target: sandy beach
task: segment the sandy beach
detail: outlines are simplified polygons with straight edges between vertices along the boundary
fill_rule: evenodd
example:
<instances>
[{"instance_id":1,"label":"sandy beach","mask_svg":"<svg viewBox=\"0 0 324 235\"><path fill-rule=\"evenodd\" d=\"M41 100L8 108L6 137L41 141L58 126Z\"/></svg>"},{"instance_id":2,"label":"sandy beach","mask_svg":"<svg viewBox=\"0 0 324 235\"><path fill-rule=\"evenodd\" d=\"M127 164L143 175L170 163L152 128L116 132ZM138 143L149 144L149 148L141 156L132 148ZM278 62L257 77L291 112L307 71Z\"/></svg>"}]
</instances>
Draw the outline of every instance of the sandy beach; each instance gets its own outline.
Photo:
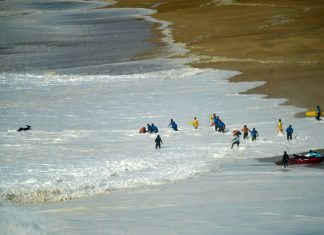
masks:
<instances>
[{"instance_id":1,"label":"sandy beach","mask_svg":"<svg viewBox=\"0 0 324 235\"><path fill-rule=\"evenodd\" d=\"M191 55L199 56L199 60L192 64L193 67L204 68L212 68L242 71L242 74L232 78L232 82L253 81L266 81L265 85L251 89L246 93L263 94L270 98L284 98L288 99L287 103L314 111L316 104L324 105L324 76L324 47L323 40L324 28L322 23L324 19L324 2L315 0L299 1L267 1L221 0L217 1L203 0L196 1L192 0L184 1L175 0L171 1L149 0L120 0L114 7L122 7L149 8L158 11L153 17L159 19L172 22L172 32L175 42L183 43L190 51L187 56Z\"/></svg>"}]
</instances>

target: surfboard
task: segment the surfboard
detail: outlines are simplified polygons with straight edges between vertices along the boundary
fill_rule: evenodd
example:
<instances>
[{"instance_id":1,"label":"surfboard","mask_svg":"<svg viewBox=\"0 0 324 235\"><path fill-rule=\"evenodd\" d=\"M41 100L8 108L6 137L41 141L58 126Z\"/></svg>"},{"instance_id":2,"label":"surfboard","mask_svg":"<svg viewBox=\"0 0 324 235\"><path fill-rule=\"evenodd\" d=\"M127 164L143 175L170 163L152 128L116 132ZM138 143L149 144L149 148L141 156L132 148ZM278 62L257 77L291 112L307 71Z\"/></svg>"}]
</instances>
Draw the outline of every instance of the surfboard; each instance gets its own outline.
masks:
<instances>
[{"instance_id":1,"label":"surfboard","mask_svg":"<svg viewBox=\"0 0 324 235\"><path fill-rule=\"evenodd\" d=\"M316 111L309 111L304 114L308 117L316 117L317 116ZM324 116L324 112L321 112L321 116Z\"/></svg>"}]
</instances>

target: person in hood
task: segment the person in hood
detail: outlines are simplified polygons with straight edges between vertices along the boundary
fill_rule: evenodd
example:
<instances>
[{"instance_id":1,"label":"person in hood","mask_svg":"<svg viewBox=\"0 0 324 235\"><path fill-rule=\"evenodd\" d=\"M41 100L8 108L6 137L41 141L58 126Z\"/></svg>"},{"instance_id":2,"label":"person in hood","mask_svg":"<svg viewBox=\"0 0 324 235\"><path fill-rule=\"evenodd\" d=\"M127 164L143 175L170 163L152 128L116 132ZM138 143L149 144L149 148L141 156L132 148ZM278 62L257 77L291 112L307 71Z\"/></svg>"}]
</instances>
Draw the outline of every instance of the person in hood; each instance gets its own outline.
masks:
<instances>
[{"instance_id":1,"label":"person in hood","mask_svg":"<svg viewBox=\"0 0 324 235\"><path fill-rule=\"evenodd\" d=\"M289 126L286 130L287 136L287 140L290 141L292 140L293 129L291 125L289 125Z\"/></svg>"},{"instance_id":2,"label":"person in hood","mask_svg":"<svg viewBox=\"0 0 324 235\"><path fill-rule=\"evenodd\" d=\"M160 149L161 148L161 144L163 144L162 140L160 136L161 135L157 135L156 139L155 140L155 149L159 148Z\"/></svg>"},{"instance_id":3,"label":"person in hood","mask_svg":"<svg viewBox=\"0 0 324 235\"><path fill-rule=\"evenodd\" d=\"M282 161L284 168L287 168L289 163L289 156L285 150L284 153L284 154L282 158Z\"/></svg>"},{"instance_id":4,"label":"person in hood","mask_svg":"<svg viewBox=\"0 0 324 235\"><path fill-rule=\"evenodd\" d=\"M319 105L317 105L316 111L317 117L316 115L316 120L320 121L321 119L320 118L321 114L321 110Z\"/></svg>"},{"instance_id":5,"label":"person in hood","mask_svg":"<svg viewBox=\"0 0 324 235\"><path fill-rule=\"evenodd\" d=\"M281 120L281 119L278 120L277 129L277 133L279 134L283 134L283 124Z\"/></svg>"},{"instance_id":6,"label":"person in hood","mask_svg":"<svg viewBox=\"0 0 324 235\"><path fill-rule=\"evenodd\" d=\"M157 126L155 126L152 122L151 127L152 134L153 133L158 133L158 129Z\"/></svg>"},{"instance_id":7,"label":"person in hood","mask_svg":"<svg viewBox=\"0 0 324 235\"><path fill-rule=\"evenodd\" d=\"M252 131L250 131L252 137L252 141L255 141L258 135L258 131L254 128L253 127Z\"/></svg>"},{"instance_id":8,"label":"person in hood","mask_svg":"<svg viewBox=\"0 0 324 235\"><path fill-rule=\"evenodd\" d=\"M198 129L199 123L197 118L195 116L194 119L192 123L194 128L197 129Z\"/></svg>"},{"instance_id":9,"label":"person in hood","mask_svg":"<svg viewBox=\"0 0 324 235\"><path fill-rule=\"evenodd\" d=\"M177 125L172 118L170 121L170 124L167 126L170 127L175 131L178 131L178 129Z\"/></svg>"}]
</instances>

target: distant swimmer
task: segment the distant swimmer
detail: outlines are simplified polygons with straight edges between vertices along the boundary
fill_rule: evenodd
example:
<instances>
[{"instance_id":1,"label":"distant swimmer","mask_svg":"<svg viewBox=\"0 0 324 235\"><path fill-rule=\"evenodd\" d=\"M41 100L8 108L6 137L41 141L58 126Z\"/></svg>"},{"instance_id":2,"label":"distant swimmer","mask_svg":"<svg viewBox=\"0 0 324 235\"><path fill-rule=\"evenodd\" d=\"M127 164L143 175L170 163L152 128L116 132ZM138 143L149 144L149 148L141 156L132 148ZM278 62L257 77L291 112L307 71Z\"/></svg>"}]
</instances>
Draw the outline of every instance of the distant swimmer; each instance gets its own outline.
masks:
<instances>
[{"instance_id":1,"label":"distant swimmer","mask_svg":"<svg viewBox=\"0 0 324 235\"><path fill-rule=\"evenodd\" d=\"M31 130L31 126L30 125L26 125L26 127L21 127L17 130L18 132Z\"/></svg>"},{"instance_id":2,"label":"distant swimmer","mask_svg":"<svg viewBox=\"0 0 324 235\"><path fill-rule=\"evenodd\" d=\"M292 140L292 135L294 131L293 130L292 126L290 124L289 126L286 130L287 136L287 140L290 141Z\"/></svg>"},{"instance_id":3,"label":"distant swimmer","mask_svg":"<svg viewBox=\"0 0 324 235\"><path fill-rule=\"evenodd\" d=\"M196 130L198 128L199 124L197 117L194 117L194 119L192 123L193 126Z\"/></svg>"},{"instance_id":4,"label":"distant swimmer","mask_svg":"<svg viewBox=\"0 0 324 235\"><path fill-rule=\"evenodd\" d=\"M242 128L243 135L243 139L245 139L243 140L248 139L248 134L250 130L247 126L248 125L244 125L243 130Z\"/></svg>"},{"instance_id":5,"label":"distant swimmer","mask_svg":"<svg viewBox=\"0 0 324 235\"><path fill-rule=\"evenodd\" d=\"M279 134L283 134L283 124L280 118L277 125L277 133Z\"/></svg>"},{"instance_id":6,"label":"distant swimmer","mask_svg":"<svg viewBox=\"0 0 324 235\"><path fill-rule=\"evenodd\" d=\"M236 143L237 147L239 147L240 143L240 134L238 134L236 135L235 136L232 141L232 143L231 150Z\"/></svg>"},{"instance_id":7,"label":"distant swimmer","mask_svg":"<svg viewBox=\"0 0 324 235\"><path fill-rule=\"evenodd\" d=\"M317 105L316 112L316 120L320 121L321 119L320 118L321 114L321 110L319 105Z\"/></svg>"},{"instance_id":8,"label":"distant swimmer","mask_svg":"<svg viewBox=\"0 0 324 235\"><path fill-rule=\"evenodd\" d=\"M252 141L255 141L258 135L258 131L254 128L253 127L252 131L250 131L252 137Z\"/></svg>"},{"instance_id":9,"label":"distant swimmer","mask_svg":"<svg viewBox=\"0 0 324 235\"><path fill-rule=\"evenodd\" d=\"M160 136L161 135L157 135L156 139L155 140L155 149L159 148L160 149L161 148L161 144L163 144L162 140Z\"/></svg>"},{"instance_id":10,"label":"distant swimmer","mask_svg":"<svg viewBox=\"0 0 324 235\"><path fill-rule=\"evenodd\" d=\"M170 127L175 131L178 131L178 129L177 125L172 118L170 121L170 124L167 126Z\"/></svg>"}]
</instances>

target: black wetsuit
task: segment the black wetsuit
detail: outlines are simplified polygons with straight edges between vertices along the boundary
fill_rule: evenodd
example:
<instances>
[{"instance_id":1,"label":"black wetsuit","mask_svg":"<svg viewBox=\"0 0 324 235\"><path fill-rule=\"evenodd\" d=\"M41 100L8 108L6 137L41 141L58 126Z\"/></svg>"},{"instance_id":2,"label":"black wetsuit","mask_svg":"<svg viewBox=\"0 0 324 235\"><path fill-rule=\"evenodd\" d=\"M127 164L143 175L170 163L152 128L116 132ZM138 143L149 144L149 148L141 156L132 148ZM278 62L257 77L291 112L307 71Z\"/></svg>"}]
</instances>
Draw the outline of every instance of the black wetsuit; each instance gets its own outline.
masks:
<instances>
[{"instance_id":1,"label":"black wetsuit","mask_svg":"<svg viewBox=\"0 0 324 235\"><path fill-rule=\"evenodd\" d=\"M289 155L286 153L285 152L282 159L283 165L286 169L288 167L289 159Z\"/></svg>"},{"instance_id":2,"label":"black wetsuit","mask_svg":"<svg viewBox=\"0 0 324 235\"><path fill-rule=\"evenodd\" d=\"M163 145L162 138L161 140L160 136L157 136L156 140L155 138L156 147L155 145L156 150L157 148L161 148L161 142Z\"/></svg>"}]
</instances>

